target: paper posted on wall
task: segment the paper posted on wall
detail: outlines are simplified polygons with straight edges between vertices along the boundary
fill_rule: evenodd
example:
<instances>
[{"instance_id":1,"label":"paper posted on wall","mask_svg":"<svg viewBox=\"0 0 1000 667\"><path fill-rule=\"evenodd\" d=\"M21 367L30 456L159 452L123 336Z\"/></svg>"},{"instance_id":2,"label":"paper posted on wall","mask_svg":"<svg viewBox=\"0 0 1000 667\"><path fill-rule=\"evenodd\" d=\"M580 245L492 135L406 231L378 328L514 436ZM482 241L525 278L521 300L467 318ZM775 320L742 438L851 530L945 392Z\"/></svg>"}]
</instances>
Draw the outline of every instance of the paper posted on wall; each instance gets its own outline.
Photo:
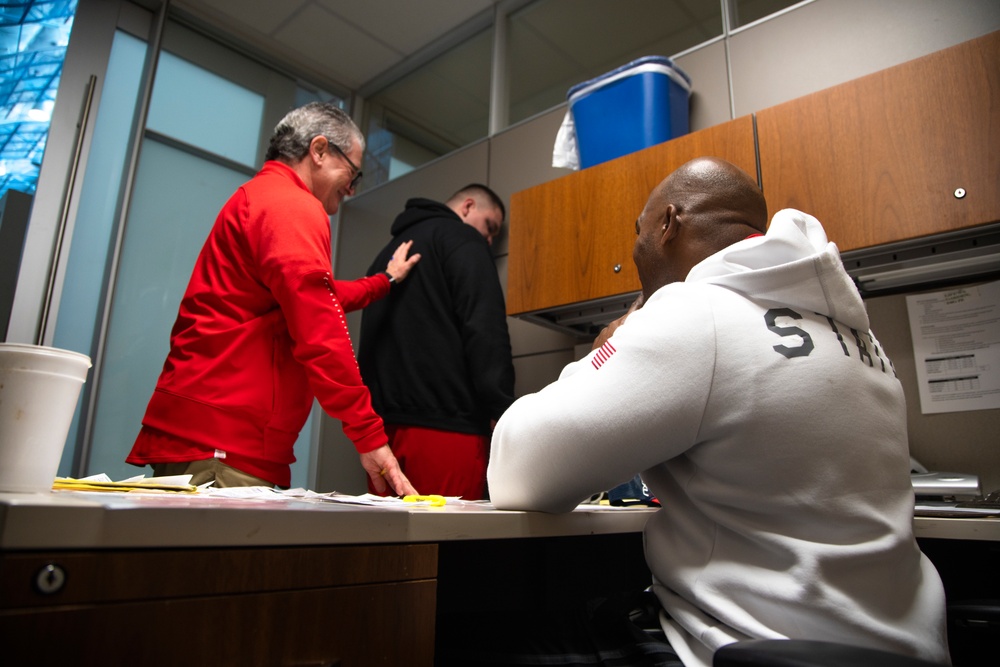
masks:
<instances>
[{"instance_id":1,"label":"paper posted on wall","mask_svg":"<svg viewBox=\"0 0 1000 667\"><path fill-rule=\"evenodd\" d=\"M973 286L964 286L944 291L907 296L906 299L922 413L927 414L1000 408L1000 281Z\"/></svg>"}]
</instances>

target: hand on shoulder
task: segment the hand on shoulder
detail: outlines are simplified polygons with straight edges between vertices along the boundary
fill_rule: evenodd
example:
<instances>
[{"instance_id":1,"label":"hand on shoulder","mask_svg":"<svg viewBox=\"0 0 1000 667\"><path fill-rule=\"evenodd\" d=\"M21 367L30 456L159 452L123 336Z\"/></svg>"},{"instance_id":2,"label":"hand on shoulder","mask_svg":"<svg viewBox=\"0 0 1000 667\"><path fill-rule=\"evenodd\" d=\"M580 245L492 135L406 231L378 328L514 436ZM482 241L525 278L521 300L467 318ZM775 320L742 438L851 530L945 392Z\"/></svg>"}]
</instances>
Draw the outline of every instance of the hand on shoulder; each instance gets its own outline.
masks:
<instances>
[{"instance_id":1,"label":"hand on shoulder","mask_svg":"<svg viewBox=\"0 0 1000 667\"><path fill-rule=\"evenodd\" d=\"M401 282L406 278L411 270L419 261L421 256L418 252L406 257L414 241L410 240L403 243L397 248L387 265L386 271L396 283Z\"/></svg>"}]
</instances>

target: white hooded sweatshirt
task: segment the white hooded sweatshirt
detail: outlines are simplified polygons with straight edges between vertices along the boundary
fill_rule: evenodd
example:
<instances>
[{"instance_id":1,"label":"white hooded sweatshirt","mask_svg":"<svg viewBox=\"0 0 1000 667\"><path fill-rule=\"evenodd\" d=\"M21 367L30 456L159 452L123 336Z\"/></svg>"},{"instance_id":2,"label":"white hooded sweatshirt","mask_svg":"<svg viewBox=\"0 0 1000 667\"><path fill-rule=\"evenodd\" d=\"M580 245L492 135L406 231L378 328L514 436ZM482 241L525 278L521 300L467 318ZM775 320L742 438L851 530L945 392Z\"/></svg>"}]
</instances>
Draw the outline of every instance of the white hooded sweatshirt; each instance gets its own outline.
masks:
<instances>
[{"instance_id":1,"label":"white hooded sweatshirt","mask_svg":"<svg viewBox=\"0 0 1000 667\"><path fill-rule=\"evenodd\" d=\"M645 549L655 591L666 612L663 630L686 666L710 665L716 648L742 639L789 638L835 641L948 662L943 587L935 568L918 549L912 530L913 502L903 393L890 361L871 331L865 306L818 220L788 208L775 215L766 235L737 243L695 265L685 281L660 288L597 350L565 368L556 382L515 402L500 419L493 436L488 476L492 502L497 508L567 512L591 495L630 479L637 471L663 507L645 525Z\"/></svg>"}]
</instances>

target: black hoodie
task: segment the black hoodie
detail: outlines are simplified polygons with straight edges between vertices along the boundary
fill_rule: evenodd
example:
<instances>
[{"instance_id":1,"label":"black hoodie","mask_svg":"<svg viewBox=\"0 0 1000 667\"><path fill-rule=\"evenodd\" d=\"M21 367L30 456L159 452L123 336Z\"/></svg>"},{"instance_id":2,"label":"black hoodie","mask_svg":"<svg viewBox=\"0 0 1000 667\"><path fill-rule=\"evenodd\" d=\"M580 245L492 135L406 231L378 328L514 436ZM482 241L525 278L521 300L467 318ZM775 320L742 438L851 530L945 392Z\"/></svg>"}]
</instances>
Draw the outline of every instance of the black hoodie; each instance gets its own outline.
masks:
<instances>
[{"instance_id":1,"label":"black hoodie","mask_svg":"<svg viewBox=\"0 0 1000 667\"><path fill-rule=\"evenodd\" d=\"M389 296L368 306L363 313L358 355L362 378L371 391L373 407L386 423L412 425L466 433L489 435L491 419L498 419L513 401L514 375L503 294L490 248L483 236L445 205L425 198L410 199L390 229L394 239L381 251L368 270L368 276L384 271L392 254L401 243L413 239L412 252L423 256L405 280L391 287Z\"/></svg>"}]
</instances>

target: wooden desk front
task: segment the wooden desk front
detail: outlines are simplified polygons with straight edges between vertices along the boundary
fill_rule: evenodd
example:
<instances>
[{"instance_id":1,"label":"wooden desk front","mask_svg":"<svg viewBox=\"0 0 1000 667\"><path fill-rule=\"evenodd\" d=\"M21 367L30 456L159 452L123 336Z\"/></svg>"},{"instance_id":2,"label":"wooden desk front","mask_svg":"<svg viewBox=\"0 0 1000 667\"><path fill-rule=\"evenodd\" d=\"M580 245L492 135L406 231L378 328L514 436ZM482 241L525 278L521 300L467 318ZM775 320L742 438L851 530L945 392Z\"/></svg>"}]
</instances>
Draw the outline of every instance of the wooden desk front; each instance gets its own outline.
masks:
<instances>
[{"instance_id":1,"label":"wooden desk front","mask_svg":"<svg viewBox=\"0 0 1000 667\"><path fill-rule=\"evenodd\" d=\"M398 510L293 501L226 500L200 497L57 493L43 496L0 494L0 637L10 664L27 665L132 663L146 665L433 665L437 608L460 609L469 594L481 601L485 589L468 583L489 558L491 597L522 601L529 595L540 601L560 599L560 591L543 586L547 564L576 559L578 568L587 568L587 558L599 554L602 537L626 542L609 544L643 567L640 530L649 513L641 510L580 512L560 516L465 507ZM581 550L573 540L596 539ZM439 560L449 572L440 578ZM635 574L648 582L648 571Z\"/></svg>"}]
</instances>

